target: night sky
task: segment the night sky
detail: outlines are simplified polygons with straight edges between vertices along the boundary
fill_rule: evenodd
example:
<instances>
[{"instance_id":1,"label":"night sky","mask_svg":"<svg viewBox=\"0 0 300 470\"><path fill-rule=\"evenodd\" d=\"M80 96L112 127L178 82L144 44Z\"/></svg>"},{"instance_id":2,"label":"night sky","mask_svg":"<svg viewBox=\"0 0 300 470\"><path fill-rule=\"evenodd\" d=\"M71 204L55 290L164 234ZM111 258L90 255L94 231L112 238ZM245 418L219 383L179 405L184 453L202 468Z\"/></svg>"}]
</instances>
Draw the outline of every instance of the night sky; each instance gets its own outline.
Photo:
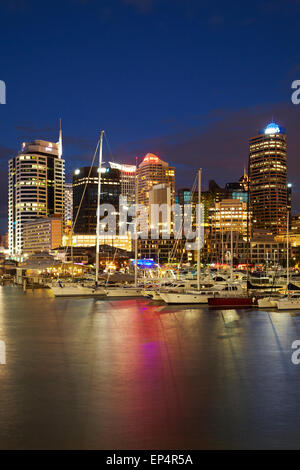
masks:
<instances>
[{"instance_id":1,"label":"night sky","mask_svg":"<svg viewBox=\"0 0 300 470\"><path fill-rule=\"evenodd\" d=\"M300 107L291 103L291 82L300 78L300 1L204 2L189 0L72 0L50 1L0 0L1 29L0 34L0 79L7 83L7 105L0 105L1 130L0 135L0 232L6 232L7 204L7 159L20 150L21 142L38 138L57 141L58 137L58 119L62 117L67 176L76 167L90 162L101 128L105 129L109 145L104 147L104 159L131 163L149 151L176 166L176 187L192 186L196 169L203 167L204 188L212 177L220 184L239 179L248 160L248 139L273 120L288 130L288 163L289 181L293 183L293 210L300 212L300 137L299 133Z\"/></svg>"}]
</instances>

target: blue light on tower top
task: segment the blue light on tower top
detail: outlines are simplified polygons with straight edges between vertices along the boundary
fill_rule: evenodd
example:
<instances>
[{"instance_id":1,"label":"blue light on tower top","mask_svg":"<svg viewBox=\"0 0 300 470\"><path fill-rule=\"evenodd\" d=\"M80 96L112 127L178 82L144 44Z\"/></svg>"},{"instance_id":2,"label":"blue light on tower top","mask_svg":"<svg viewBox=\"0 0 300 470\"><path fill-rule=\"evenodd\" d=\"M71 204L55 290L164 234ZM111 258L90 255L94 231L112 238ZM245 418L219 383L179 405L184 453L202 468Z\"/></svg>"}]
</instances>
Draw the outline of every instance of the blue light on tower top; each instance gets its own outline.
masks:
<instances>
[{"instance_id":1,"label":"blue light on tower top","mask_svg":"<svg viewBox=\"0 0 300 470\"><path fill-rule=\"evenodd\" d=\"M285 133L285 129L281 127L277 124L273 122L272 122L265 127L265 128L260 131L260 134L271 135L273 135L281 133Z\"/></svg>"},{"instance_id":2,"label":"blue light on tower top","mask_svg":"<svg viewBox=\"0 0 300 470\"><path fill-rule=\"evenodd\" d=\"M280 128L277 124L273 123L271 123L265 128L264 133L267 134L273 134L280 133Z\"/></svg>"}]
</instances>

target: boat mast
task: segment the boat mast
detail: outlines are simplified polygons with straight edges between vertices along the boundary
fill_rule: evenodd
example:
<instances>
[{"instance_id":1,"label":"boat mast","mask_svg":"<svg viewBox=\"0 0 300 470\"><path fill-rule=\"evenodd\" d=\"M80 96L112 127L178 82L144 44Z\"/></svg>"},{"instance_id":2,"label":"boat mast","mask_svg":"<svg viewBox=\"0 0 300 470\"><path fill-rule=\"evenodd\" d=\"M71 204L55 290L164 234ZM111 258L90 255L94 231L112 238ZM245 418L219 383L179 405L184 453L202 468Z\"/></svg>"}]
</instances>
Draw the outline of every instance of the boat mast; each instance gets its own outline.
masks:
<instances>
[{"instance_id":1,"label":"boat mast","mask_svg":"<svg viewBox=\"0 0 300 470\"><path fill-rule=\"evenodd\" d=\"M135 259L135 263L134 268L135 266L134 275L135 283L135 287L137 287L137 263L138 251L137 232L137 156L136 159L136 163L135 182L135 217L134 228L135 226L134 235Z\"/></svg>"},{"instance_id":2,"label":"boat mast","mask_svg":"<svg viewBox=\"0 0 300 470\"><path fill-rule=\"evenodd\" d=\"M199 291L200 289L200 277L201 269L200 265L201 259L201 251L200 253L201 247L201 185L202 169L199 169L198 172L198 230L197 251L197 287Z\"/></svg>"},{"instance_id":3,"label":"boat mast","mask_svg":"<svg viewBox=\"0 0 300 470\"><path fill-rule=\"evenodd\" d=\"M287 244L287 290L289 293L289 212L287 211Z\"/></svg>"},{"instance_id":4,"label":"boat mast","mask_svg":"<svg viewBox=\"0 0 300 470\"><path fill-rule=\"evenodd\" d=\"M97 203L97 218L96 239L96 272L95 281L96 287L98 283L99 269L99 251L100 223L100 206L101 184L101 175L102 161L102 157L103 137L104 131L102 130L100 134L99 158L98 171L98 182Z\"/></svg>"},{"instance_id":5,"label":"boat mast","mask_svg":"<svg viewBox=\"0 0 300 470\"><path fill-rule=\"evenodd\" d=\"M232 228L233 220L233 215L232 213L233 209L231 206L231 253L230 257L231 267L231 283L233 280L233 226Z\"/></svg>"}]
</instances>

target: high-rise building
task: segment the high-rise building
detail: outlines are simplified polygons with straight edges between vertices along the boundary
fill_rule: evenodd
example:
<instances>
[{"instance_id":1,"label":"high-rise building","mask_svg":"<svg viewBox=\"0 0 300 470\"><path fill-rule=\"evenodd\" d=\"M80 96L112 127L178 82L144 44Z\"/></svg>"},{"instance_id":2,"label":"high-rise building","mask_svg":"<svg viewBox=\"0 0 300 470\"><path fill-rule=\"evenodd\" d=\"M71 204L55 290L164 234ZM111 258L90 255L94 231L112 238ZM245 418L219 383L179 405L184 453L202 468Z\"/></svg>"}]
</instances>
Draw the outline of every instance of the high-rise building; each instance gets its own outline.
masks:
<instances>
[{"instance_id":1,"label":"high-rise building","mask_svg":"<svg viewBox=\"0 0 300 470\"><path fill-rule=\"evenodd\" d=\"M127 198L128 205L135 204L136 188L136 166L127 164L120 164L112 162L109 162L110 167L113 169L118 169L120 172L121 194L122 196Z\"/></svg>"},{"instance_id":2,"label":"high-rise building","mask_svg":"<svg viewBox=\"0 0 300 470\"><path fill-rule=\"evenodd\" d=\"M65 162L62 157L61 131L60 138L58 143L41 140L36 140L29 143L23 143L21 151L14 157L9 160L8 193L8 210L9 254L12 256L21 256L23 251L23 236L24 224L31 220L41 217L48 217L56 215L64 215Z\"/></svg>"},{"instance_id":3,"label":"high-rise building","mask_svg":"<svg viewBox=\"0 0 300 470\"><path fill-rule=\"evenodd\" d=\"M170 166L154 154L148 153L137 168L137 189L138 203L143 204L148 207L149 205L149 192L154 185L165 183L170 186L171 198L172 205L175 201L175 168Z\"/></svg>"},{"instance_id":4,"label":"high-rise building","mask_svg":"<svg viewBox=\"0 0 300 470\"><path fill-rule=\"evenodd\" d=\"M250 207L252 214L253 229L259 229L270 230L275 235L283 234L286 230L288 209L287 180L287 147L286 134L285 130L274 123L271 123L256 136L250 139L249 168L250 192Z\"/></svg>"},{"instance_id":5,"label":"high-rise building","mask_svg":"<svg viewBox=\"0 0 300 470\"><path fill-rule=\"evenodd\" d=\"M83 167L73 172L73 223L76 221L74 228L74 233L79 234L96 234L97 216L98 173L98 167L93 167L89 176L90 167ZM102 167L101 180L101 204L110 204L114 206L118 215L119 205L119 198L121 193L120 170L115 168Z\"/></svg>"}]
</instances>

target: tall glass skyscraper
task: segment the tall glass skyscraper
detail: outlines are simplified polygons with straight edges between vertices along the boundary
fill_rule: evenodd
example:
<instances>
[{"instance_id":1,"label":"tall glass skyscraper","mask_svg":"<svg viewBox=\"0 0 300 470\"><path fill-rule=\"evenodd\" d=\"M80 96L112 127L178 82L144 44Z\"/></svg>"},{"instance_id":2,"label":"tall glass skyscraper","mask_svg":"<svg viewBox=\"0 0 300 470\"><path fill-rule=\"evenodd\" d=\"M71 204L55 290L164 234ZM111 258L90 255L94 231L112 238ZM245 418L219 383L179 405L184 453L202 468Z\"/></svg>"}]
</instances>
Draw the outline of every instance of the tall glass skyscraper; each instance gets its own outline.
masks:
<instances>
[{"instance_id":1,"label":"tall glass skyscraper","mask_svg":"<svg viewBox=\"0 0 300 470\"><path fill-rule=\"evenodd\" d=\"M268 230L276 235L285 233L287 224L288 203L287 188L287 142L286 133L284 129L274 123L270 123L266 128L260 131L258 135L250 139L249 166L250 192L250 208L252 212L253 222L253 229L263 229Z\"/></svg>"}]
</instances>

